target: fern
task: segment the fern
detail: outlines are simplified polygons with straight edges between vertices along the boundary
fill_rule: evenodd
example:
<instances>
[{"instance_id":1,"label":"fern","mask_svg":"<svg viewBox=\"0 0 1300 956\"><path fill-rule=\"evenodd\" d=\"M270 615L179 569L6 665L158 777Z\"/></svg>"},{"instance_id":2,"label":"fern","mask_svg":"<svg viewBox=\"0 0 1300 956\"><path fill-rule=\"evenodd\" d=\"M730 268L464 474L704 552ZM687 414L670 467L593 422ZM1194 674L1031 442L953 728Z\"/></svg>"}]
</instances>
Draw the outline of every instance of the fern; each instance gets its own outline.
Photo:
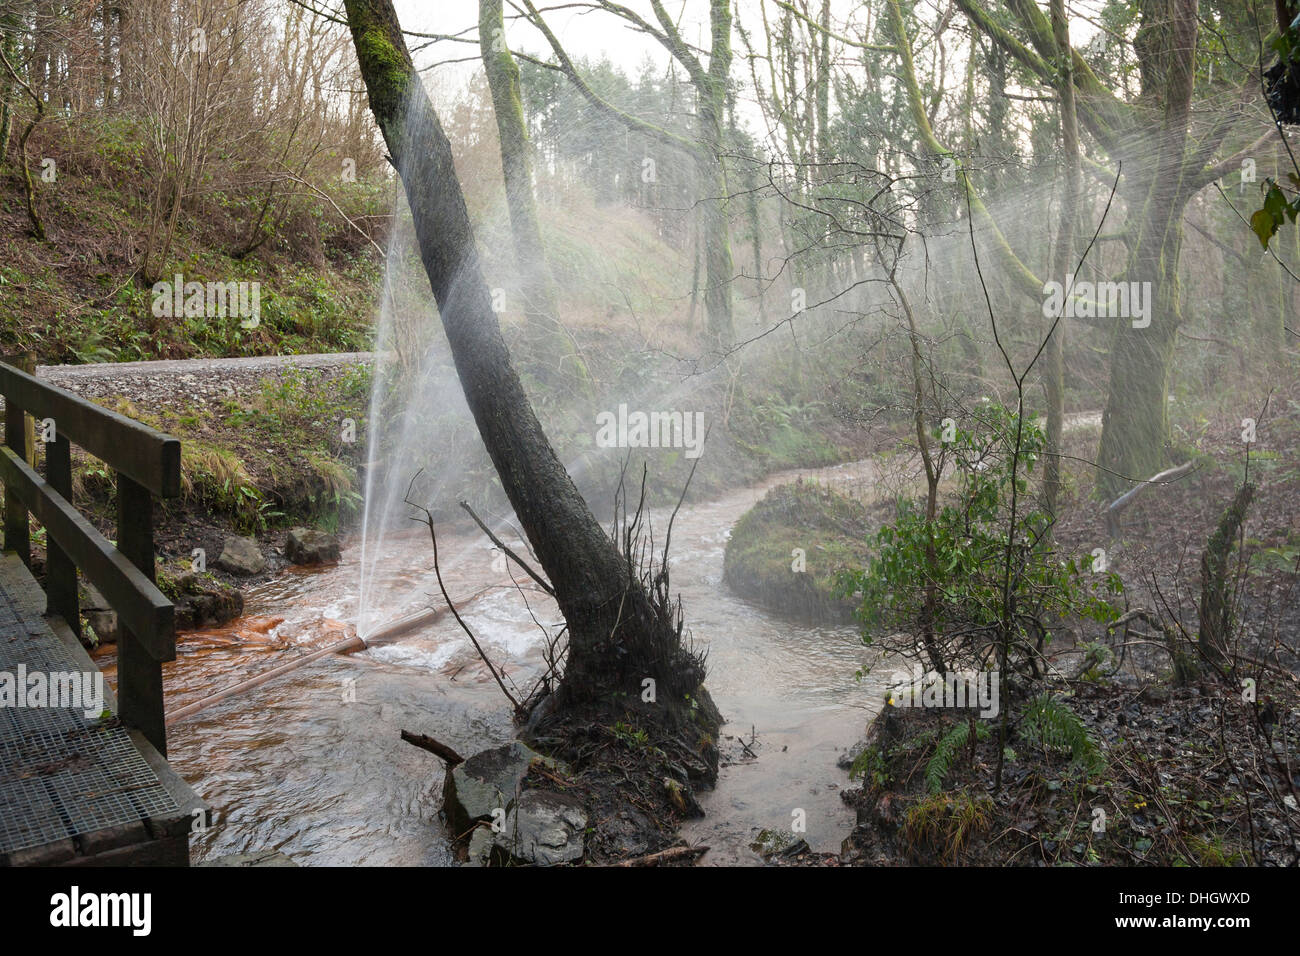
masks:
<instances>
[{"instance_id":1,"label":"fern","mask_svg":"<svg viewBox=\"0 0 1300 956\"><path fill-rule=\"evenodd\" d=\"M928 762L925 774L929 793L939 793L956 757L969 744L970 722L964 721L959 723L940 739L936 745L934 753ZM985 724L975 724L977 741L987 739L989 732Z\"/></svg>"},{"instance_id":2,"label":"fern","mask_svg":"<svg viewBox=\"0 0 1300 956\"><path fill-rule=\"evenodd\" d=\"M1027 708L1024 720L1023 731L1027 738L1041 745L1045 751L1069 751L1072 762L1090 776L1099 772L1105 767L1105 757L1078 716L1064 703L1048 694L1043 694L1033 700Z\"/></svg>"}]
</instances>

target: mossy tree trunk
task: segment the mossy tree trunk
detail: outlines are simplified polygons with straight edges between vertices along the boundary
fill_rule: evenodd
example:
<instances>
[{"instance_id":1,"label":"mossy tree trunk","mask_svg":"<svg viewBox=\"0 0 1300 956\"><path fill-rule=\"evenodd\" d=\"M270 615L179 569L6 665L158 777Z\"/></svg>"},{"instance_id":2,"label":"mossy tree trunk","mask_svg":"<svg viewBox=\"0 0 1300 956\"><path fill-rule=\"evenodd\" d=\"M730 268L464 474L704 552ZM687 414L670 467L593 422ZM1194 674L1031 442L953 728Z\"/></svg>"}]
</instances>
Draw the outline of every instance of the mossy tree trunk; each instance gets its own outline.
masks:
<instances>
[{"instance_id":1,"label":"mossy tree trunk","mask_svg":"<svg viewBox=\"0 0 1300 956\"><path fill-rule=\"evenodd\" d=\"M705 303L710 333L717 342L730 345L734 338L732 285L735 275L729 228L729 188L724 156L726 149L725 122L727 87L733 56L731 43L732 17L730 0L710 0L711 43L707 70L695 59L691 73L697 92L701 147L696 152L696 171L701 197L700 214L705 256ZM684 49L679 36L675 41Z\"/></svg>"},{"instance_id":2,"label":"mossy tree trunk","mask_svg":"<svg viewBox=\"0 0 1300 956\"><path fill-rule=\"evenodd\" d=\"M1132 282L1151 283L1150 326L1134 329L1131 318L1117 318L1111 340L1110 379L1098 454L1099 486L1109 498L1129 487L1129 479L1146 479L1164 467L1169 431L1167 404L1177 330L1182 323L1181 294L1177 271L1183 236L1181 222L1161 214L1143 218L1144 234L1134 246L1125 277ZM1159 204L1148 201L1149 208ZM1181 209L1175 215L1180 221Z\"/></svg>"},{"instance_id":3,"label":"mossy tree trunk","mask_svg":"<svg viewBox=\"0 0 1300 956\"><path fill-rule=\"evenodd\" d=\"M17 94L17 88L6 68L0 68L0 166L5 163L12 132L14 100ZM0 14L0 51L8 63L16 67L18 58L18 23L16 15L12 13Z\"/></svg>"},{"instance_id":4,"label":"mossy tree trunk","mask_svg":"<svg viewBox=\"0 0 1300 956\"><path fill-rule=\"evenodd\" d=\"M980 0L955 0L972 25L1040 81L1059 90L1065 78L1073 85L1079 122L1122 169L1129 253L1123 281L1151 284L1150 326L1133 328L1130 317L1115 317L1111 345L1111 374L1098 457L1100 494L1112 496L1127 487L1130 479L1146 479L1165 463L1168 434L1167 398L1177 331L1182 320L1178 268L1183 239L1183 214L1191 197L1235 167L1262 142L1215 161L1215 156L1239 120L1238 114L1224 116L1195 141L1189 137L1199 28L1197 0L1142 0L1137 5L1138 28L1133 40L1141 81L1141 93L1132 101L1122 99L1098 77L1078 50L1067 50L1070 69L1063 74L1056 64L1060 49L1048 15L1032 0L1001 0L999 13Z\"/></svg>"},{"instance_id":5,"label":"mossy tree trunk","mask_svg":"<svg viewBox=\"0 0 1300 956\"><path fill-rule=\"evenodd\" d=\"M433 291L466 400L505 491L548 579L569 629L569 654L559 700L570 705L640 694L643 678L655 678L660 703L681 703L703 680L702 664L681 648L678 635L594 517L554 452L528 400L510 360L482 273L474 237L447 137L414 68L390 0L344 0L347 17L372 111L403 183L423 263Z\"/></svg>"},{"instance_id":6,"label":"mossy tree trunk","mask_svg":"<svg viewBox=\"0 0 1300 956\"><path fill-rule=\"evenodd\" d=\"M1051 0L1051 16L1054 36L1060 52L1061 68L1066 72L1061 85L1059 113L1064 164L1064 185L1054 259L1054 274L1060 282L1074 268L1076 215L1082 190L1080 170L1079 142L1073 83L1070 79L1069 36L1064 0ZM1064 355L1065 324L1060 320L1051 331L1046 352L1045 380L1047 399L1046 459L1044 469L1044 503L1047 514L1055 518L1061 489L1061 456L1063 447L1064 410L1065 400Z\"/></svg>"},{"instance_id":7,"label":"mossy tree trunk","mask_svg":"<svg viewBox=\"0 0 1300 956\"><path fill-rule=\"evenodd\" d=\"M1127 478L1145 480L1164 466L1169 433L1167 403L1177 331L1182 322L1179 265L1183 240L1183 213L1193 193L1185 181L1188 172L1188 133L1198 27L1194 3L1186 0L1146 0L1143 24L1134 40L1151 100L1149 107L1161 110L1157 130L1140 138L1155 137L1154 163L1143 155L1124 165L1133 177L1127 198L1130 210L1136 210L1136 228L1126 272L1129 282L1150 283L1149 326L1137 329L1127 317L1116 319L1112 345L1111 375L1098 455L1099 485L1109 496L1124 490Z\"/></svg>"},{"instance_id":8,"label":"mossy tree trunk","mask_svg":"<svg viewBox=\"0 0 1300 956\"><path fill-rule=\"evenodd\" d=\"M531 325L551 327L557 316L533 188L532 148L524 117L520 87L520 72L506 43L502 0L479 0L480 51L492 99L498 134L507 202L517 263L521 273L526 315Z\"/></svg>"}]
</instances>

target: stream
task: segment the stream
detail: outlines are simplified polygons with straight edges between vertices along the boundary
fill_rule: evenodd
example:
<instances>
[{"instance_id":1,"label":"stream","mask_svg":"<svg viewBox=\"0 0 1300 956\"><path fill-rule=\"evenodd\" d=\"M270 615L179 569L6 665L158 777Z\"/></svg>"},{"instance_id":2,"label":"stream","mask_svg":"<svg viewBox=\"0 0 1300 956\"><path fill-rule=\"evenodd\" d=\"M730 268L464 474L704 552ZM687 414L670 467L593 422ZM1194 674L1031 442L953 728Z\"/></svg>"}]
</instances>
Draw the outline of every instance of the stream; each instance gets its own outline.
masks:
<instances>
[{"instance_id":1,"label":"stream","mask_svg":"<svg viewBox=\"0 0 1300 956\"><path fill-rule=\"evenodd\" d=\"M514 738L508 705L457 623L450 616L388 644L348 656L331 655L169 726L169 762L214 809L214 825L191 838L193 860L278 849L302 865L453 865L453 853L440 820L443 761L400 740L400 730L431 734L466 755ZM852 627L803 625L781 619L732 595L722 582L724 548L732 526L771 487L802 474L852 493L872 480L875 468L866 460L830 468L787 472L705 503L683 505L673 527L672 580L697 647L707 649L708 687L727 722L721 733L742 738L756 756L723 766L716 790L700 795L707 816L683 826L684 838L711 846L700 865L739 865L761 861L749 845L763 827L788 832L797 817L806 820L805 839L814 850L837 853L854 820L838 794L850 781L835 760L861 737L883 694L871 678L856 681L855 670L874 659ZM178 660L163 667L170 711L349 636L357 611L360 547L346 541L342 563L332 568L289 572L246 591L245 615L225 628L178 635ZM531 613L481 534L440 532L440 558L446 587L494 662L525 692L544 668L542 633L535 622L558 623L558 609L539 591L527 592ZM379 604L388 620L441 604L427 529L388 535L375 572ZM666 527L669 511L651 514L655 530ZM115 669L111 652L100 659L111 678ZM723 740L723 754L741 753L740 745ZM462 606L463 599L495 584L483 597Z\"/></svg>"}]
</instances>

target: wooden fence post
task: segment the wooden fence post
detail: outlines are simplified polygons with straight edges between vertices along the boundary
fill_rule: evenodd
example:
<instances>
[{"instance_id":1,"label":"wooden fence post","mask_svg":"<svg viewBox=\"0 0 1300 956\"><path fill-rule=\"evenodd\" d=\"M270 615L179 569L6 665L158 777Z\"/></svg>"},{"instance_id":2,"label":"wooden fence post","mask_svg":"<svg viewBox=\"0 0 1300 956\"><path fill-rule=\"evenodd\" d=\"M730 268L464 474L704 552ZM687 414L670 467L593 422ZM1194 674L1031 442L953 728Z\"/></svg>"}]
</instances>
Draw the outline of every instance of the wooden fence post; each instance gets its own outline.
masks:
<instances>
[{"instance_id":1,"label":"wooden fence post","mask_svg":"<svg viewBox=\"0 0 1300 956\"><path fill-rule=\"evenodd\" d=\"M29 413L24 413L24 429L27 449L25 457L29 466L35 468L36 464L35 431L35 418ZM29 374L34 376L36 372L36 354L33 350L15 355L12 364Z\"/></svg>"},{"instance_id":2,"label":"wooden fence post","mask_svg":"<svg viewBox=\"0 0 1300 956\"><path fill-rule=\"evenodd\" d=\"M119 666L118 672L119 706L124 723L139 729L165 759L166 755L166 736L161 662L153 657L130 630L122 627L119 636L118 652ZM148 490L119 471L117 475L118 503L118 550L152 582L156 580L152 520L152 496Z\"/></svg>"},{"instance_id":3,"label":"wooden fence post","mask_svg":"<svg viewBox=\"0 0 1300 956\"><path fill-rule=\"evenodd\" d=\"M81 637L81 628L77 570L76 565L53 537L47 534L46 549L46 573L45 590L47 597L47 613L57 613L64 619L76 636ZM67 437L57 432L57 421L55 441L45 443L45 467L47 480L56 492L70 503L72 498L71 443Z\"/></svg>"},{"instance_id":4,"label":"wooden fence post","mask_svg":"<svg viewBox=\"0 0 1300 956\"><path fill-rule=\"evenodd\" d=\"M14 552L29 568L31 563L30 548L30 530L27 508L10 489L6 487L4 529L4 550ZM7 401L5 412L5 444L26 461L30 453L27 441L24 410L13 403Z\"/></svg>"}]
</instances>

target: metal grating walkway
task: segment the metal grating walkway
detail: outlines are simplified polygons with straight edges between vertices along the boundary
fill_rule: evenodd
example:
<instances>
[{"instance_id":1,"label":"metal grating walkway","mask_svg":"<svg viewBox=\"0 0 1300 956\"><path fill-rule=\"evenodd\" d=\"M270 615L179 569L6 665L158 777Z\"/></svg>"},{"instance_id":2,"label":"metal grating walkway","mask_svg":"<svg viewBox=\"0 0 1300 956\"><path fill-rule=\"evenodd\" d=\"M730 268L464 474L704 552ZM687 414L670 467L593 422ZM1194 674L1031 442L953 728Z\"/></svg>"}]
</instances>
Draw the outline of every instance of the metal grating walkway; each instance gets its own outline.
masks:
<instances>
[{"instance_id":1,"label":"metal grating walkway","mask_svg":"<svg viewBox=\"0 0 1300 956\"><path fill-rule=\"evenodd\" d=\"M118 721L86 717L82 708L0 706L0 854L31 848L153 818L182 816L183 812ZM28 673L80 673L84 670L42 617L44 594L24 584L8 561L0 563L0 672L17 676L20 663Z\"/></svg>"}]
</instances>

